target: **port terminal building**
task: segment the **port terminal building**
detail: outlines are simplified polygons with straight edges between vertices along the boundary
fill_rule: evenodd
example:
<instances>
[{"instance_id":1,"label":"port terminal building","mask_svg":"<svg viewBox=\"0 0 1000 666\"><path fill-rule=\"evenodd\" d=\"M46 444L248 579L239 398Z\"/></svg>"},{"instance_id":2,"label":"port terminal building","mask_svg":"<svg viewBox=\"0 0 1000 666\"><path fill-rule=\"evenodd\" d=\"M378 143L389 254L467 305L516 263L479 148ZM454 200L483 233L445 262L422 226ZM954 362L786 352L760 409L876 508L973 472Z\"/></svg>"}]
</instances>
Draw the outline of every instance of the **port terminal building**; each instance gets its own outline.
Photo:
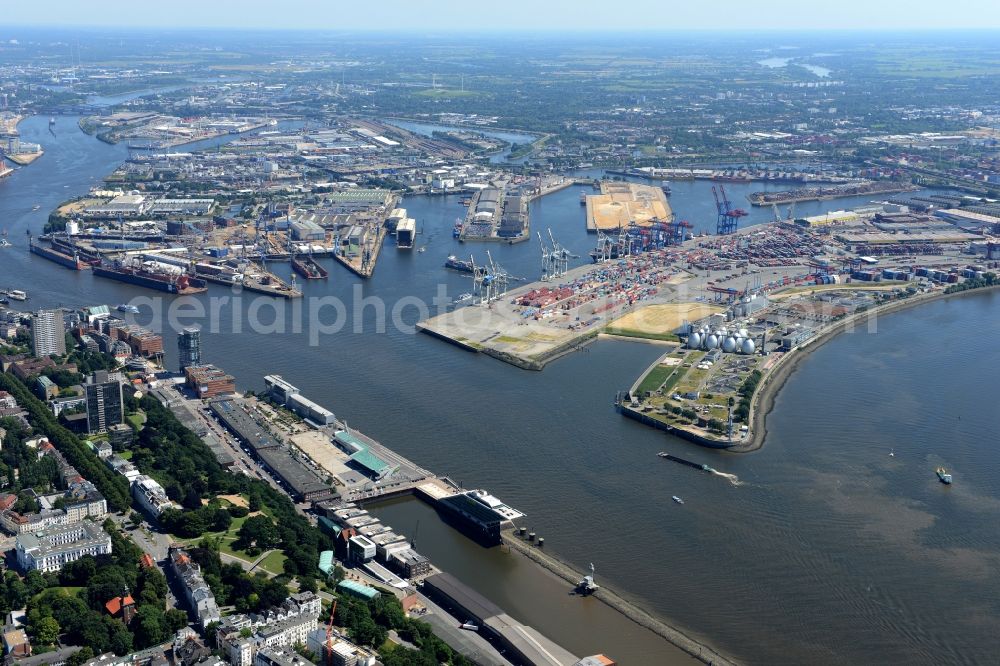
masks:
<instances>
[{"instance_id":1,"label":"port terminal building","mask_svg":"<svg viewBox=\"0 0 1000 666\"><path fill-rule=\"evenodd\" d=\"M335 421L335 416L332 412L303 396L298 388L286 381L279 375L266 375L264 379L266 389L269 397L275 402L290 409L311 424L317 426L333 425Z\"/></svg>"}]
</instances>

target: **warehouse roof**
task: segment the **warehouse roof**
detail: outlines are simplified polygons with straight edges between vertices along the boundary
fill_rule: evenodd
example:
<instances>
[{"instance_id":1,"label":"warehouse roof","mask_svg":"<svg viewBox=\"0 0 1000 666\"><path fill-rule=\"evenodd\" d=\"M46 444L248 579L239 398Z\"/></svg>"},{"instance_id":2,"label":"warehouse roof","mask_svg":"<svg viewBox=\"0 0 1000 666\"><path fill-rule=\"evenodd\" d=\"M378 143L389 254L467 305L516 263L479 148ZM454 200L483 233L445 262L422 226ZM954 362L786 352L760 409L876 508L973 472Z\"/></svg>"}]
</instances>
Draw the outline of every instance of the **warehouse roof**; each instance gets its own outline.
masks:
<instances>
[{"instance_id":1,"label":"warehouse roof","mask_svg":"<svg viewBox=\"0 0 1000 666\"><path fill-rule=\"evenodd\" d=\"M503 610L498 606L470 588L449 573L440 573L429 576L423 581L424 590L430 590L445 598L459 610L463 611L479 622L503 614Z\"/></svg>"}]
</instances>

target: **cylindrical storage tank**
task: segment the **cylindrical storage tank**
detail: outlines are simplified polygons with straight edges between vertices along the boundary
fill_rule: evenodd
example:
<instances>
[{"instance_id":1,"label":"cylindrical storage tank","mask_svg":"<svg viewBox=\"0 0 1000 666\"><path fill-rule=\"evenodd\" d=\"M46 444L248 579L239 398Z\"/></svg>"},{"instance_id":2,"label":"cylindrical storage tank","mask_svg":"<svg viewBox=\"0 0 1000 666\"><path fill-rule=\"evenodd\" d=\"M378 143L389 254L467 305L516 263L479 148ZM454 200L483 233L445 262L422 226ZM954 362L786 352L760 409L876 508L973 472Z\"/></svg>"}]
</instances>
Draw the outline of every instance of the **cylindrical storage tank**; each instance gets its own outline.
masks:
<instances>
[{"instance_id":1,"label":"cylindrical storage tank","mask_svg":"<svg viewBox=\"0 0 1000 666\"><path fill-rule=\"evenodd\" d=\"M700 334L696 332L692 332L689 336L687 345L689 349L699 349L702 343L702 338Z\"/></svg>"},{"instance_id":2,"label":"cylindrical storage tank","mask_svg":"<svg viewBox=\"0 0 1000 666\"><path fill-rule=\"evenodd\" d=\"M722 344L722 348L724 352L728 353L732 353L736 351L737 346L735 338L731 337L726 337Z\"/></svg>"},{"instance_id":3,"label":"cylindrical storage tank","mask_svg":"<svg viewBox=\"0 0 1000 666\"><path fill-rule=\"evenodd\" d=\"M742 342L741 350L743 354L752 355L755 351L755 342L751 339L747 339Z\"/></svg>"},{"instance_id":4,"label":"cylindrical storage tank","mask_svg":"<svg viewBox=\"0 0 1000 666\"><path fill-rule=\"evenodd\" d=\"M708 349L716 349L719 345L719 340L716 335L712 334L713 335L709 335L705 342L705 344Z\"/></svg>"}]
</instances>

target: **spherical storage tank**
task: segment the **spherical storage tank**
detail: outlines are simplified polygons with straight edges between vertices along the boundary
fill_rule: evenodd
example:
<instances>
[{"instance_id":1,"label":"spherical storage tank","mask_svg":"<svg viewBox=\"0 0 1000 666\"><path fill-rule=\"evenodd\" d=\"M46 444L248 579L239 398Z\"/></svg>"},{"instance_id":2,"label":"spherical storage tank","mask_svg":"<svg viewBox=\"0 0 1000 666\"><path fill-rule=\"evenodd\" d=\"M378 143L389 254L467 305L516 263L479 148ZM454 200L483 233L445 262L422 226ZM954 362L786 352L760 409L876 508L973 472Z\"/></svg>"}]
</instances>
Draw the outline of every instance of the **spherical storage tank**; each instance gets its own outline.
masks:
<instances>
[{"instance_id":1,"label":"spherical storage tank","mask_svg":"<svg viewBox=\"0 0 1000 666\"><path fill-rule=\"evenodd\" d=\"M702 338L699 332L693 332L689 334L688 341L687 345L689 349L699 349L702 342Z\"/></svg>"},{"instance_id":2,"label":"spherical storage tank","mask_svg":"<svg viewBox=\"0 0 1000 666\"><path fill-rule=\"evenodd\" d=\"M748 330L745 328L741 328L738 333L740 337L746 338L748 335Z\"/></svg>"},{"instance_id":3,"label":"spherical storage tank","mask_svg":"<svg viewBox=\"0 0 1000 666\"><path fill-rule=\"evenodd\" d=\"M752 355L755 351L755 342L751 339L747 339L742 342L741 350L743 354Z\"/></svg>"},{"instance_id":4,"label":"spherical storage tank","mask_svg":"<svg viewBox=\"0 0 1000 666\"><path fill-rule=\"evenodd\" d=\"M732 337L726 337L722 344L722 348L724 352L728 353L732 353L736 351L736 340Z\"/></svg>"},{"instance_id":5,"label":"spherical storage tank","mask_svg":"<svg viewBox=\"0 0 1000 666\"><path fill-rule=\"evenodd\" d=\"M705 342L705 346L709 349L716 349L719 345L719 340L716 335L712 334L707 337Z\"/></svg>"}]
</instances>

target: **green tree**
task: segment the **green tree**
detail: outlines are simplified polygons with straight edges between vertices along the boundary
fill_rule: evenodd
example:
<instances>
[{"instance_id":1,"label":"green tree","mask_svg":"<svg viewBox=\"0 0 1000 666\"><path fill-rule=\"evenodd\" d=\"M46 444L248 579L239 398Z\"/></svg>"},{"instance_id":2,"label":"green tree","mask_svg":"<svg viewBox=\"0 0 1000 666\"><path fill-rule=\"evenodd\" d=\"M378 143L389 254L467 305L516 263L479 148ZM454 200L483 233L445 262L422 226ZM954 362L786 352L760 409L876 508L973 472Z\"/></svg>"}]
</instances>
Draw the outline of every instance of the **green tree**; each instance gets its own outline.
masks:
<instances>
[{"instance_id":1,"label":"green tree","mask_svg":"<svg viewBox=\"0 0 1000 666\"><path fill-rule=\"evenodd\" d=\"M82 666L88 661L94 658L95 655L90 646L85 646L69 657L67 658L66 662L67 666Z\"/></svg>"},{"instance_id":2,"label":"green tree","mask_svg":"<svg viewBox=\"0 0 1000 666\"><path fill-rule=\"evenodd\" d=\"M123 623L106 615L101 618L107 628L109 636L109 649L117 655L121 656L133 652L133 636L128 630Z\"/></svg>"},{"instance_id":3,"label":"green tree","mask_svg":"<svg viewBox=\"0 0 1000 666\"><path fill-rule=\"evenodd\" d=\"M48 616L41 619L38 624L34 627L34 637L37 642L43 645L52 645L57 642L60 631L60 627L57 621L52 616Z\"/></svg>"},{"instance_id":4,"label":"green tree","mask_svg":"<svg viewBox=\"0 0 1000 666\"><path fill-rule=\"evenodd\" d=\"M263 551L277 546L280 542L280 535L278 529L269 517L261 515L248 517L237 533L239 541L243 547L255 546Z\"/></svg>"},{"instance_id":5,"label":"green tree","mask_svg":"<svg viewBox=\"0 0 1000 666\"><path fill-rule=\"evenodd\" d=\"M163 611L157 606L149 604L139 607L136 617L133 621L135 640L139 648L143 648L158 644L166 640L168 633L168 628Z\"/></svg>"}]
</instances>

